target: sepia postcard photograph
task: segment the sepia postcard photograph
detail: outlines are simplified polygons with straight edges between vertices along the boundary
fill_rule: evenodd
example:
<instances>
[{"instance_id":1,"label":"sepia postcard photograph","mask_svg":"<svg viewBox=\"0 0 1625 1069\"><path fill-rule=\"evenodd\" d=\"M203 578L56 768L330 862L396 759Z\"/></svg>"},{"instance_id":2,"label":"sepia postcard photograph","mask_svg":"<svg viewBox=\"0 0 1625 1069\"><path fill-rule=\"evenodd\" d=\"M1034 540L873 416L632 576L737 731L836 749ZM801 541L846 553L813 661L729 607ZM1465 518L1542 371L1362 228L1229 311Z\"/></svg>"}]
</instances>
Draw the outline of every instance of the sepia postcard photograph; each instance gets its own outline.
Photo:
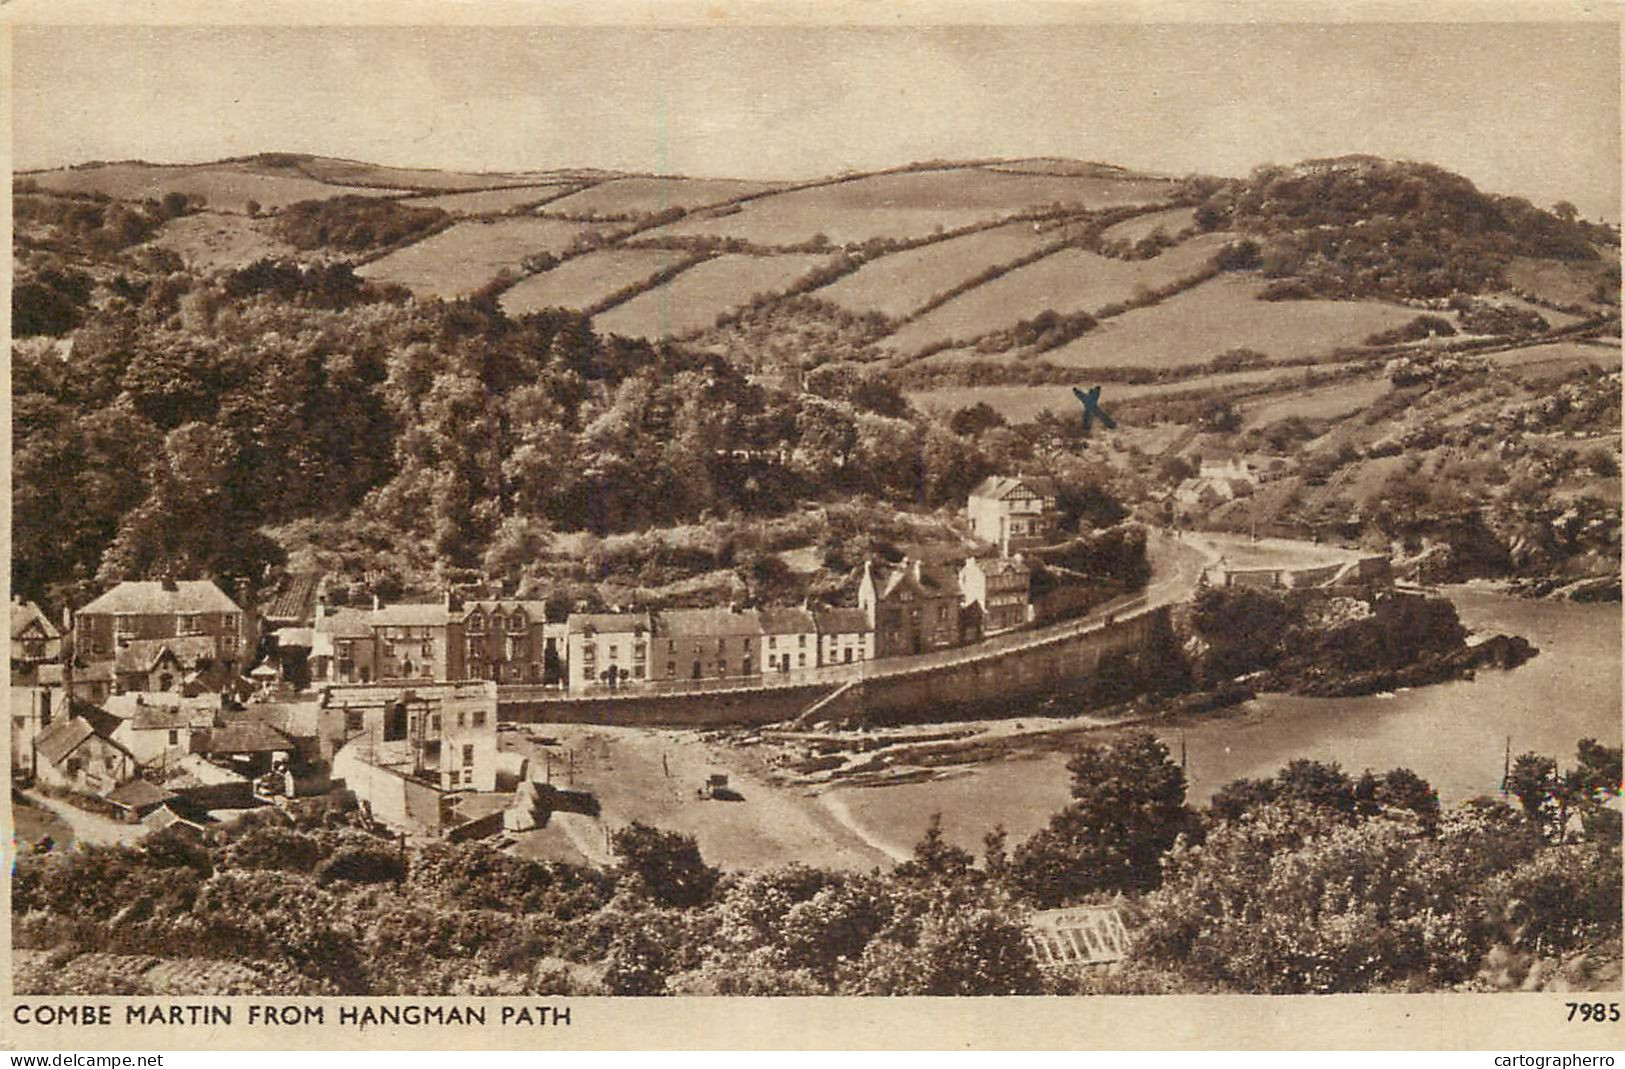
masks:
<instances>
[{"instance_id":1,"label":"sepia postcard photograph","mask_svg":"<svg viewBox=\"0 0 1625 1069\"><path fill-rule=\"evenodd\" d=\"M3 1041L14 1049L250 1045L536 1046L1253 1045L1621 1045L1621 26L1614 6L1310 7L880 4L408 5L29 6L4 13L10 135L9 524L11 642Z\"/></svg>"}]
</instances>

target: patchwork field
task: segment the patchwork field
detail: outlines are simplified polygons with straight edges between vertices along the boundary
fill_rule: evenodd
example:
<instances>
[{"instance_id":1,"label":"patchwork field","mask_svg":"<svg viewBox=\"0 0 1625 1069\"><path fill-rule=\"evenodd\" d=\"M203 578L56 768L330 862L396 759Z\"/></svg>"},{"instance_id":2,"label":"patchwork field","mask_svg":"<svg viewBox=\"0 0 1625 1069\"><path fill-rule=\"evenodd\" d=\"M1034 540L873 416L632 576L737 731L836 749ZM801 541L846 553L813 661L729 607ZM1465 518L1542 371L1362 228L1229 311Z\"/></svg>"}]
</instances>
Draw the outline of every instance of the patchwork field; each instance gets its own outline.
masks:
<instances>
[{"instance_id":1,"label":"patchwork field","mask_svg":"<svg viewBox=\"0 0 1625 1069\"><path fill-rule=\"evenodd\" d=\"M1051 238L1034 232L1031 224L1018 222L880 257L854 272L817 291L817 296L855 313L878 312L892 318L903 318L939 294L990 267L1014 261L1042 247Z\"/></svg>"},{"instance_id":2,"label":"patchwork field","mask_svg":"<svg viewBox=\"0 0 1625 1069\"><path fill-rule=\"evenodd\" d=\"M769 246L798 245L821 233L836 244L859 242L878 237L915 238L1015 213L1022 209L1056 203L1092 208L1157 202L1167 197L1167 184L1148 180L1013 174L977 168L952 168L943 170L884 174L781 193L753 200L735 210L685 219L655 233L733 237Z\"/></svg>"},{"instance_id":3,"label":"patchwork field","mask_svg":"<svg viewBox=\"0 0 1625 1069\"><path fill-rule=\"evenodd\" d=\"M1045 409L1061 415L1071 411L1079 404L1067 384L1038 386L996 386L948 387L926 390L905 391L905 396L916 408L951 413L963 407L985 402L1012 423L1029 422ZM1171 382L1142 384L1093 383L1081 372L1077 385L1087 387L1102 385L1101 405L1109 412L1111 403L1206 390L1216 394L1239 387L1252 387L1271 382L1290 382L1306 373L1303 367L1273 367L1204 376Z\"/></svg>"},{"instance_id":4,"label":"patchwork field","mask_svg":"<svg viewBox=\"0 0 1625 1069\"><path fill-rule=\"evenodd\" d=\"M578 183L558 183L545 185L513 186L500 189L441 194L407 199L403 203L414 206L441 209L454 214L465 215L495 214L555 200L580 188Z\"/></svg>"},{"instance_id":5,"label":"patchwork field","mask_svg":"<svg viewBox=\"0 0 1625 1069\"><path fill-rule=\"evenodd\" d=\"M1606 372L1622 370L1621 349L1619 344L1589 343L1582 341L1561 341L1548 344L1531 346L1490 354L1487 358L1493 363L1520 371L1528 371L1543 375L1563 372L1585 366L1592 366Z\"/></svg>"},{"instance_id":6,"label":"patchwork field","mask_svg":"<svg viewBox=\"0 0 1625 1069\"><path fill-rule=\"evenodd\" d=\"M682 261L686 254L674 251L651 249L607 249L592 252L566 261L551 270L523 279L503 294L500 302L507 314L516 315L552 307L575 309L589 308L624 287L641 282Z\"/></svg>"},{"instance_id":7,"label":"patchwork field","mask_svg":"<svg viewBox=\"0 0 1625 1069\"><path fill-rule=\"evenodd\" d=\"M1361 345L1370 334L1405 324L1418 314L1415 309L1373 301L1333 301L1317 300L1266 302L1254 299L1265 283L1253 277L1222 276L1153 306L1134 310L1109 320L1071 343L1044 355L1052 363L1085 368L1092 366L1180 366L1204 361L1235 347L1252 348L1278 360L1324 353L1340 347Z\"/></svg>"},{"instance_id":8,"label":"patchwork field","mask_svg":"<svg viewBox=\"0 0 1625 1069\"><path fill-rule=\"evenodd\" d=\"M550 205L550 210L567 213L594 213L606 215L656 213L674 207L686 210L727 201L776 188L783 183L756 182L726 179L698 179L655 177L629 177L604 182Z\"/></svg>"},{"instance_id":9,"label":"patchwork field","mask_svg":"<svg viewBox=\"0 0 1625 1069\"><path fill-rule=\"evenodd\" d=\"M241 267L266 257L307 260L321 257L302 252L271 234L274 220L254 219L239 215L207 211L176 218L165 223L149 244L175 252L190 267L205 271Z\"/></svg>"},{"instance_id":10,"label":"patchwork field","mask_svg":"<svg viewBox=\"0 0 1625 1069\"><path fill-rule=\"evenodd\" d=\"M1132 298L1141 289L1156 289L1202 270L1226 239L1223 235L1203 235L1166 251L1159 257L1137 261L1116 260L1078 249L1068 248L965 293L908 324L883 341L884 345L904 354L946 339L969 339L1032 318L1046 310L1067 313L1090 311Z\"/></svg>"},{"instance_id":11,"label":"patchwork field","mask_svg":"<svg viewBox=\"0 0 1625 1069\"><path fill-rule=\"evenodd\" d=\"M1368 378L1342 381L1314 388L1276 395L1240 406L1244 430L1267 425L1292 416L1310 420L1334 419L1362 410L1393 389L1385 376L1375 375Z\"/></svg>"},{"instance_id":12,"label":"patchwork field","mask_svg":"<svg viewBox=\"0 0 1625 1069\"><path fill-rule=\"evenodd\" d=\"M753 295L780 292L829 259L815 254L786 254L772 256L724 255L696 265L667 282L595 317L594 326L599 332L649 338L680 335L712 326L719 314L746 303Z\"/></svg>"},{"instance_id":13,"label":"patchwork field","mask_svg":"<svg viewBox=\"0 0 1625 1069\"><path fill-rule=\"evenodd\" d=\"M1111 226L1103 232L1103 239L1107 241L1127 240L1133 242L1148 237L1160 228L1168 237L1175 237L1184 230L1194 225L1195 209L1188 207L1178 207L1163 211L1145 214Z\"/></svg>"},{"instance_id":14,"label":"patchwork field","mask_svg":"<svg viewBox=\"0 0 1625 1069\"><path fill-rule=\"evenodd\" d=\"M473 190L505 185L535 184L540 180L536 177L509 173L448 171L393 167L356 161L320 157L300 162L298 169L310 176L329 183L386 186L416 190Z\"/></svg>"},{"instance_id":15,"label":"patchwork field","mask_svg":"<svg viewBox=\"0 0 1625 1069\"><path fill-rule=\"evenodd\" d=\"M159 199L171 191L201 197L209 208L220 211L246 212L248 201L254 201L267 211L303 200L326 199L343 195L394 196L406 192L400 189L359 187L324 183L305 177L282 177L258 173L239 165L161 166L142 164L110 164L98 167L38 172L18 177L36 182L42 189L64 192L97 193L120 199Z\"/></svg>"},{"instance_id":16,"label":"patchwork field","mask_svg":"<svg viewBox=\"0 0 1625 1069\"><path fill-rule=\"evenodd\" d=\"M518 269L525 256L544 251L557 253L567 248L583 228L578 224L538 218L507 218L503 219L462 222L360 268L356 273L367 278L401 283L420 296L454 297L464 295L492 280L504 268Z\"/></svg>"}]
</instances>

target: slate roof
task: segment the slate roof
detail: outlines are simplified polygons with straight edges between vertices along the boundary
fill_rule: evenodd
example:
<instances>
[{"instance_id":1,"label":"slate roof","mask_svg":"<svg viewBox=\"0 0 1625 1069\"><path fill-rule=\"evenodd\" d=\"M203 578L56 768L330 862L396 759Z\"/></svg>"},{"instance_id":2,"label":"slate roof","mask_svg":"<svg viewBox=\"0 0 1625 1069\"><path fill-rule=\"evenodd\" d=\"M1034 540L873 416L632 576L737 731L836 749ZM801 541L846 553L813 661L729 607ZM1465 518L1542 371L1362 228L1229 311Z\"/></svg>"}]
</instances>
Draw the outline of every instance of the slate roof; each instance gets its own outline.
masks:
<instances>
[{"instance_id":1,"label":"slate roof","mask_svg":"<svg viewBox=\"0 0 1625 1069\"><path fill-rule=\"evenodd\" d=\"M985 576L991 577L1012 574L1026 575L1030 574L1031 568L1017 555L1016 557L986 557L976 558L976 562Z\"/></svg>"},{"instance_id":2,"label":"slate roof","mask_svg":"<svg viewBox=\"0 0 1625 1069\"><path fill-rule=\"evenodd\" d=\"M193 668L202 660L213 660L218 656L214 638L207 636L180 636L172 638L144 639L133 640L117 650L115 661L116 672L149 672L158 662L164 650L169 650L183 668Z\"/></svg>"},{"instance_id":3,"label":"slate roof","mask_svg":"<svg viewBox=\"0 0 1625 1069\"><path fill-rule=\"evenodd\" d=\"M314 629L317 633L328 634L334 638L347 639L367 639L373 637L369 611L350 608L341 608L332 611L316 623Z\"/></svg>"},{"instance_id":4,"label":"slate roof","mask_svg":"<svg viewBox=\"0 0 1625 1069\"><path fill-rule=\"evenodd\" d=\"M35 744L36 752L51 764L57 764L93 736L100 736L105 742L123 751L123 747L112 741L109 737L117 721L104 712L94 716L78 715L59 721L36 737Z\"/></svg>"},{"instance_id":5,"label":"slate roof","mask_svg":"<svg viewBox=\"0 0 1625 1069\"><path fill-rule=\"evenodd\" d=\"M463 602L463 617L465 618L478 608L488 616L494 611L500 609L505 616L510 615L517 609L522 608L532 622L545 622L547 609L545 601L522 599L476 599Z\"/></svg>"},{"instance_id":6,"label":"slate roof","mask_svg":"<svg viewBox=\"0 0 1625 1069\"><path fill-rule=\"evenodd\" d=\"M841 608L821 611L815 614L817 630L819 634L848 634L865 632L871 630L867 615L862 609Z\"/></svg>"},{"instance_id":7,"label":"slate roof","mask_svg":"<svg viewBox=\"0 0 1625 1069\"><path fill-rule=\"evenodd\" d=\"M173 730L183 728L208 728L214 725L218 712L218 702L212 707L195 703L184 704L179 707L160 707L142 706L129 720L131 730Z\"/></svg>"},{"instance_id":8,"label":"slate roof","mask_svg":"<svg viewBox=\"0 0 1625 1069\"><path fill-rule=\"evenodd\" d=\"M590 628L598 633L631 633L640 629L646 632L652 630L649 613L571 613L566 621L569 633L581 633Z\"/></svg>"},{"instance_id":9,"label":"slate roof","mask_svg":"<svg viewBox=\"0 0 1625 1069\"><path fill-rule=\"evenodd\" d=\"M106 795L108 801L130 808L137 809L160 804L176 796L171 792L160 788L141 778L134 778L118 786Z\"/></svg>"},{"instance_id":10,"label":"slate roof","mask_svg":"<svg viewBox=\"0 0 1625 1069\"><path fill-rule=\"evenodd\" d=\"M30 601L14 601L11 605L11 638L20 638L36 620L40 625L40 631L46 639L60 638L60 632L38 606Z\"/></svg>"},{"instance_id":11,"label":"slate roof","mask_svg":"<svg viewBox=\"0 0 1625 1069\"><path fill-rule=\"evenodd\" d=\"M1053 497L1057 493L1053 480L1047 477L1011 476L989 476L976 486L971 492L970 496L996 499L1005 499L1023 487L1040 496Z\"/></svg>"},{"instance_id":12,"label":"slate roof","mask_svg":"<svg viewBox=\"0 0 1625 1069\"><path fill-rule=\"evenodd\" d=\"M212 728L193 741L194 752L219 754L268 752L293 750L295 746L288 737L269 724L253 721L237 721L228 723L225 727Z\"/></svg>"},{"instance_id":13,"label":"slate roof","mask_svg":"<svg viewBox=\"0 0 1625 1069\"><path fill-rule=\"evenodd\" d=\"M451 620L453 615L442 602L404 603L383 606L370 613L370 623L375 626L446 626Z\"/></svg>"},{"instance_id":14,"label":"slate roof","mask_svg":"<svg viewBox=\"0 0 1625 1069\"><path fill-rule=\"evenodd\" d=\"M221 719L228 728L243 724L263 724L292 739L318 735L321 706L317 699L303 702L255 702L240 710L226 710L221 715Z\"/></svg>"},{"instance_id":15,"label":"slate roof","mask_svg":"<svg viewBox=\"0 0 1625 1069\"><path fill-rule=\"evenodd\" d=\"M37 736L33 744L37 754L53 765L57 764L95 733L90 724L81 717L76 716L69 719L58 721Z\"/></svg>"},{"instance_id":16,"label":"slate roof","mask_svg":"<svg viewBox=\"0 0 1625 1069\"><path fill-rule=\"evenodd\" d=\"M732 611L727 608L666 609L659 614L661 633L675 637L737 637L762 635L764 631L758 611L752 609Z\"/></svg>"},{"instance_id":17,"label":"slate roof","mask_svg":"<svg viewBox=\"0 0 1625 1069\"><path fill-rule=\"evenodd\" d=\"M758 611L762 632L766 634L810 634L816 632L817 627L813 612L800 608L765 608Z\"/></svg>"},{"instance_id":18,"label":"slate roof","mask_svg":"<svg viewBox=\"0 0 1625 1069\"><path fill-rule=\"evenodd\" d=\"M242 609L211 580L185 580L174 582L174 590L165 590L162 581L124 581L80 609L79 614L130 613L156 615L178 613L218 612L239 613Z\"/></svg>"},{"instance_id":19,"label":"slate roof","mask_svg":"<svg viewBox=\"0 0 1625 1069\"><path fill-rule=\"evenodd\" d=\"M938 598L946 596L958 597L959 589L957 575L951 575L938 566L922 565L919 570L919 579L915 578L912 562L905 560L902 565L893 569L880 586L879 596L883 599L898 597L907 592L921 598Z\"/></svg>"}]
</instances>

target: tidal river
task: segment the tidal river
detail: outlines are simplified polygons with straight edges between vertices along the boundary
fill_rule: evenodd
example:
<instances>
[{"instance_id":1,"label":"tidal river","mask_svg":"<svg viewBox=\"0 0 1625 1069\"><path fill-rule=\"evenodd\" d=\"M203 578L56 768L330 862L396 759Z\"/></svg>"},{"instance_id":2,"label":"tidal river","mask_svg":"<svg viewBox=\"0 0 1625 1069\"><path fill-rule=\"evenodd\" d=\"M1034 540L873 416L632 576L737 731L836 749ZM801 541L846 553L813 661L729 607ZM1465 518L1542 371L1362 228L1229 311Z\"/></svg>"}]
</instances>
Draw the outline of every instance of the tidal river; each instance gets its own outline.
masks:
<instances>
[{"instance_id":1,"label":"tidal river","mask_svg":"<svg viewBox=\"0 0 1625 1069\"><path fill-rule=\"evenodd\" d=\"M1499 790L1508 738L1513 756L1532 750L1571 764L1576 742L1587 735L1613 746L1621 743L1621 606L1529 601L1466 586L1446 590L1470 630L1521 634L1541 650L1539 656L1513 671L1483 670L1473 679L1360 698L1319 699L1267 694L1230 715L1198 723L1182 731L1192 804L1203 804L1224 784L1236 778L1267 776L1296 756L1336 762L1352 773L1406 766L1433 783L1446 804ZM1002 821L1014 843L1039 827L1068 800L1064 753L990 764L966 776L941 781L839 791L852 820L874 839L905 849L917 839L932 812L942 811L945 834L954 842L978 850L983 832ZM1181 731L1161 733L1177 760L1181 750Z\"/></svg>"}]
</instances>

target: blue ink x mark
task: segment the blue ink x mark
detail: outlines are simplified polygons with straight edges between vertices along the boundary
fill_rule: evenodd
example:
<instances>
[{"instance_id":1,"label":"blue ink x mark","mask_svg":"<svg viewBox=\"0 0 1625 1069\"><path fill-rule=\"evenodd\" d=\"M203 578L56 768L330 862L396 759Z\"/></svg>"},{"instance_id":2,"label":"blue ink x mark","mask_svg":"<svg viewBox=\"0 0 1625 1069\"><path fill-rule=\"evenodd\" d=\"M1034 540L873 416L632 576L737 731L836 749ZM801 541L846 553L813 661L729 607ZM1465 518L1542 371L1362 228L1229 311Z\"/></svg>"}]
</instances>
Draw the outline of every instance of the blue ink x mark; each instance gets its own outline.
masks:
<instances>
[{"instance_id":1,"label":"blue ink x mark","mask_svg":"<svg viewBox=\"0 0 1625 1069\"><path fill-rule=\"evenodd\" d=\"M1073 392L1084 406L1083 427L1085 433L1090 432L1094 418L1098 418L1106 429L1115 429L1116 423L1098 403L1102 387L1097 386L1087 392L1077 387L1073 387Z\"/></svg>"}]
</instances>

